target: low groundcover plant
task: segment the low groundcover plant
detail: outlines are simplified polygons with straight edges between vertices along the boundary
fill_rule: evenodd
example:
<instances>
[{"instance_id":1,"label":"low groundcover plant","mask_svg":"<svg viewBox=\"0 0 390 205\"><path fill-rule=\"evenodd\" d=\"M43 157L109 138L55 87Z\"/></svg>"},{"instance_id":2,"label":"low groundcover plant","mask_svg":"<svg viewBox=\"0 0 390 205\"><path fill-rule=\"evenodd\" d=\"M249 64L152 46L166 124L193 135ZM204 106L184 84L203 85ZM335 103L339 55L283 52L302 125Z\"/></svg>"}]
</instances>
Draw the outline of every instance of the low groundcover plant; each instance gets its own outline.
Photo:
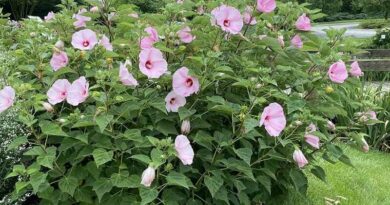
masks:
<instances>
[{"instance_id":1,"label":"low groundcover plant","mask_svg":"<svg viewBox=\"0 0 390 205\"><path fill-rule=\"evenodd\" d=\"M25 20L12 38L18 43L13 47L16 58L15 67L6 78L7 86L0 91L0 111L16 106L20 110L19 118L31 132L31 136L18 138L13 144L30 144L24 155L27 163L16 165L8 177L20 176L15 188L16 196L30 191L38 196L43 204L258 204L284 193L292 186L304 194L308 183L303 168L325 181L325 174L322 168L316 165L316 160L321 157L332 163L339 161L350 164L349 159L334 142L339 137L348 137L366 151L364 138L349 127L337 127L337 116L347 116L340 99L347 100L338 91L359 85L360 68L356 62L350 67L348 54L355 49L343 43L343 32L329 31L327 41L310 33L312 20L323 16L296 3L283 3L272 0L230 1L171 1L157 14L139 14L131 4L116 4L112 1L90 1L90 7L77 8L73 1L63 1L61 13L51 13L43 20Z\"/></svg>"}]
</instances>

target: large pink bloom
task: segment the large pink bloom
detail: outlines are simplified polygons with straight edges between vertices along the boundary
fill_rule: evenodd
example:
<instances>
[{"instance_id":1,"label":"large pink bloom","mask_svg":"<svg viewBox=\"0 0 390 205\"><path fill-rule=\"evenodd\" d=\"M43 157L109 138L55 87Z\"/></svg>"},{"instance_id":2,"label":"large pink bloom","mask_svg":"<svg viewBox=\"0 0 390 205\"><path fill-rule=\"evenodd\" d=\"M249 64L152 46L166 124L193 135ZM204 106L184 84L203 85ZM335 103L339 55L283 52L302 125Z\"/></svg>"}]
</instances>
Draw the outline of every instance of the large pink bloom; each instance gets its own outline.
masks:
<instances>
[{"instance_id":1,"label":"large pink bloom","mask_svg":"<svg viewBox=\"0 0 390 205\"><path fill-rule=\"evenodd\" d=\"M68 57L66 53L62 51L58 52L54 52L52 57L50 61L50 64L54 71L56 71L66 66L67 66L68 62L69 62Z\"/></svg>"},{"instance_id":2,"label":"large pink bloom","mask_svg":"<svg viewBox=\"0 0 390 205\"><path fill-rule=\"evenodd\" d=\"M298 34L296 35L292 38L291 43L294 47L299 48L303 48L303 43L299 35Z\"/></svg>"},{"instance_id":3,"label":"large pink bloom","mask_svg":"<svg viewBox=\"0 0 390 205\"><path fill-rule=\"evenodd\" d=\"M143 171L141 179L141 184L145 186L146 187L150 187L155 178L155 170L154 168L149 166L148 168Z\"/></svg>"},{"instance_id":4,"label":"large pink bloom","mask_svg":"<svg viewBox=\"0 0 390 205\"><path fill-rule=\"evenodd\" d=\"M191 30L188 26L178 31L177 33L181 41L185 43L191 43L195 38L196 37L191 34Z\"/></svg>"},{"instance_id":5,"label":"large pink bloom","mask_svg":"<svg viewBox=\"0 0 390 205\"><path fill-rule=\"evenodd\" d=\"M276 1L274 0L257 0L257 9L261 12L268 13L273 12L276 7Z\"/></svg>"},{"instance_id":6,"label":"large pink bloom","mask_svg":"<svg viewBox=\"0 0 390 205\"><path fill-rule=\"evenodd\" d=\"M193 149L191 146L190 142L186 136L184 135L178 135L175 140L175 148L177 152L179 158L185 166L186 165L190 165L193 163L194 153Z\"/></svg>"},{"instance_id":7,"label":"large pink bloom","mask_svg":"<svg viewBox=\"0 0 390 205\"><path fill-rule=\"evenodd\" d=\"M307 163L308 165L308 162L306 158L302 152L302 151L298 149L294 151L293 156L294 161L296 162L299 168L303 168Z\"/></svg>"},{"instance_id":8,"label":"large pink bloom","mask_svg":"<svg viewBox=\"0 0 390 205\"><path fill-rule=\"evenodd\" d=\"M235 8L230 6L223 5L221 6L216 8L212 10L211 15L212 13L212 24L220 26L223 31L233 34L238 34L241 30L243 26L243 19L240 13L240 11Z\"/></svg>"},{"instance_id":9,"label":"large pink bloom","mask_svg":"<svg viewBox=\"0 0 390 205\"><path fill-rule=\"evenodd\" d=\"M351 65L350 74L354 77L364 76L363 75L363 73L357 61L354 61Z\"/></svg>"},{"instance_id":10,"label":"large pink bloom","mask_svg":"<svg viewBox=\"0 0 390 205\"><path fill-rule=\"evenodd\" d=\"M161 51L157 49L153 48L149 49L145 49L140 52L139 57L139 67L141 72L150 78L158 78L162 75L167 72L168 66L167 62L166 61L163 57L163 55Z\"/></svg>"},{"instance_id":11,"label":"large pink bloom","mask_svg":"<svg viewBox=\"0 0 390 205\"><path fill-rule=\"evenodd\" d=\"M113 47L111 43L110 44L110 39L105 35L104 34L99 42L99 44L103 46L106 50L111 51L113 51Z\"/></svg>"},{"instance_id":12,"label":"large pink bloom","mask_svg":"<svg viewBox=\"0 0 390 205\"><path fill-rule=\"evenodd\" d=\"M45 22L46 21L49 21L55 19L55 13L51 11L44 17Z\"/></svg>"},{"instance_id":13,"label":"large pink bloom","mask_svg":"<svg viewBox=\"0 0 390 205\"><path fill-rule=\"evenodd\" d=\"M141 49L149 49L153 47L154 43L155 43L159 41L158 33L156 29L152 27L148 27L144 30L150 35L147 37L145 37L141 39L140 45Z\"/></svg>"},{"instance_id":14,"label":"large pink bloom","mask_svg":"<svg viewBox=\"0 0 390 205\"><path fill-rule=\"evenodd\" d=\"M69 89L71 85L68 80L64 79L60 79L56 81L55 81L51 88L48 90L47 95L49 103L53 105L57 104L64 101L67 97L68 93L68 89Z\"/></svg>"},{"instance_id":15,"label":"large pink bloom","mask_svg":"<svg viewBox=\"0 0 390 205\"><path fill-rule=\"evenodd\" d=\"M7 86L0 90L0 113L4 112L6 110L12 106L14 102L15 96L15 91L12 87L8 86Z\"/></svg>"},{"instance_id":16,"label":"large pink bloom","mask_svg":"<svg viewBox=\"0 0 390 205\"><path fill-rule=\"evenodd\" d=\"M85 77L80 77L79 79L75 80L69 88L67 98L66 98L68 103L74 106L78 106L79 104L84 102L88 97L89 93L89 84L86 79Z\"/></svg>"},{"instance_id":17,"label":"large pink bloom","mask_svg":"<svg viewBox=\"0 0 390 205\"><path fill-rule=\"evenodd\" d=\"M125 64L121 63L120 62L119 77L121 82L125 85L134 87L138 85L138 83L136 79L133 76L128 70L126 66L129 64L126 60Z\"/></svg>"},{"instance_id":18,"label":"large pink bloom","mask_svg":"<svg viewBox=\"0 0 390 205\"><path fill-rule=\"evenodd\" d=\"M82 50L90 50L94 48L94 47L98 42L97 38L96 33L89 29L85 29L74 33L72 37L72 41L71 44L72 44L74 48Z\"/></svg>"},{"instance_id":19,"label":"large pink bloom","mask_svg":"<svg viewBox=\"0 0 390 205\"><path fill-rule=\"evenodd\" d=\"M331 65L328 71L329 78L334 82L337 83L343 83L348 77L348 73L344 62L340 60L340 61L337 62Z\"/></svg>"},{"instance_id":20,"label":"large pink bloom","mask_svg":"<svg viewBox=\"0 0 390 205\"><path fill-rule=\"evenodd\" d=\"M190 96L191 94L196 93L198 92L200 87L198 79L188 74L189 71L187 67L183 67L179 69L173 74L173 79L172 83L173 87L173 91L179 95L186 97Z\"/></svg>"},{"instance_id":21,"label":"large pink bloom","mask_svg":"<svg viewBox=\"0 0 390 205\"><path fill-rule=\"evenodd\" d=\"M172 91L166 96L165 100L166 104L166 108L168 112L178 112L179 108L184 106L186 104L186 100L185 97L181 96L177 94L173 91Z\"/></svg>"},{"instance_id":22,"label":"large pink bloom","mask_svg":"<svg viewBox=\"0 0 390 205\"><path fill-rule=\"evenodd\" d=\"M295 25L298 30L306 31L310 31L311 29L311 23L310 18L307 17L305 13L301 15L296 22L296 24Z\"/></svg>"},{"instance_id":23,"label":"large pink bloom","mask_svg":"<svg viewBox=\"0 0 390 205\"><path fill-rule=\"evenodd\" d=\"M264 123L265 128L270 136L276 137L279 136L286 126L286 118L284 114L283 108L280 104L276 103L271 103L270 105L265 108L261 116L260 125L261 127Z\"/></svg>"},{"instance_id":24,"label":"large pink bloom","mask_svg":"<svg viewBox=\"0 0 390 205\"><path fill-rule=\"evenodd\" d=\"M314 148L319 149L320 145L320 141L319 137L316 136L311 134L306 134L304 137L306 142Z\"/></svg>"}]
</instances>

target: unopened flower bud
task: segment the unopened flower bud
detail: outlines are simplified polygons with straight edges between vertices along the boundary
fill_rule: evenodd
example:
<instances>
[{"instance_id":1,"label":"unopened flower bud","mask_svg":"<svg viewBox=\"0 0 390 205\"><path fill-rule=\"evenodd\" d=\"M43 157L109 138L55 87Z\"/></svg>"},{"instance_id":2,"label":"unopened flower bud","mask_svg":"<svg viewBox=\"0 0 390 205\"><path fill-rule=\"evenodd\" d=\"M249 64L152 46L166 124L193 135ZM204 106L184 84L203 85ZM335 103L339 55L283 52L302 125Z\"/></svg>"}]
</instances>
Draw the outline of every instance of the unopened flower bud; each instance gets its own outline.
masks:
<instances>
[{"instance_id":1,"label":"unopened flower bud","mask_svg":"<svg viewBox=\"0 0 390 205\"><path fill-rule=\"evenodd\" d=\"M99 11L99 10L98 6L95 6L91 8L90 11L90 12L95 13Z\"/></svg>"},{"instance_id":2,"label":"unopened flower bud","mask_svg":"<svg viewBox=\"0 0 390 205\"><path fill-rule=\"evenodd\" d=\"M64 42L60 40L58 40L55 44L55 48L56 48L60 50L64 50Z\"/></svg>"},{"instance_id":3,"label":"unopened flower bud","mask_svg":"<svg viewBox=\"0 0 390 205\"><path fill-rule=\"evenodd\" d=\"M67 120L62 118L58 120L60 123L65 123L66 121Z\"/></svg>"},{"instance_id":4,"label":"unopened flower bud","mask_svg":"<svg viewBox=\"0 0 390 205\"><path fill-rule=\"evenodd\" d=\"M155 178L155 169L153 167L149 166L146 170L143 171L142 175L141 184L147 187L150 187Z\"/></svg>"},{"instance_id":5,"label":"unopened flower bud","mask_svg":"<svg viewBox=\"0 0 390 205\"><path fill-rule=\"evenodd\" d=\"M298 121L296 121L293 123L297 126L299 126L303 125L302 121L297 120Z\"/></svg>"},{"instance_id":6,"label":"unopened flower bud","mask_svg":"<svg viewBox=\"0 0 390 205\"><path fill-rule=\"evenodd\" d=\"M255 89L260 89L263 85L259 83L258 84L257 83L255 87L257 88Z\"/></svg>"},{"instance_id":7,"label":"unopened flower bud","mask_svg":"<svg viewBox=\"0 0 390 205\"><path fill-rule=\"evenodd\" d=\"M334 90L331 86L327 86L325 89L325 92L329 94L334 92Z\"/></svg>"},{"instance_id":8,"label":"unopened flower bud","mask_svg":"<svg viewBox=\"0 0 390 205\"><path fill-rule=\"evenodd\" d=\"M42 104L46 111L49 112L53 112L54 110L54 109L51 104L47 102L43 102Z\"/></svg>"},{"instance_id":9,"label":"unopened flower bud","mask_svg":"<svg viewBox=\"0 0 390 205\"><path fill-rule=\"evenodd\" d=\"M85 51L81 51L80 54L80 58L83 59L85 57L86 53Z\"/></svg>"},{"instance_id":10,"label":"unopened flower bud","mask_svg":"<svg viewBox=\"0 0 390 205\"><path fill-rule=\"evenodd\" d=\"M190 121L189 120L185 120L182 122L181 129L181 133L185 135L189 134L191 128L190 123Z\"/></svg>"},{"instance_id":11,"label":"unopened flower bud","mask_svg":"<svg viewBox=\"0 0 390 205\"><path fill-rule=\"evenodd\" d=\"M335 131L336 129L336 128L335 124L331 121L328 120L327 123L327 128L332 131Z\"/></svg>"},{"instance_id":12,"label":"unopened flower bud","mask_svg":"<svg viewBox=\"0 0 390 205\"><path fill-rule=\"evenodd\" d=\"M108 64L112 64L113 60L112 58L106 58L107 65Z\"/></svg>"}]
</instances>

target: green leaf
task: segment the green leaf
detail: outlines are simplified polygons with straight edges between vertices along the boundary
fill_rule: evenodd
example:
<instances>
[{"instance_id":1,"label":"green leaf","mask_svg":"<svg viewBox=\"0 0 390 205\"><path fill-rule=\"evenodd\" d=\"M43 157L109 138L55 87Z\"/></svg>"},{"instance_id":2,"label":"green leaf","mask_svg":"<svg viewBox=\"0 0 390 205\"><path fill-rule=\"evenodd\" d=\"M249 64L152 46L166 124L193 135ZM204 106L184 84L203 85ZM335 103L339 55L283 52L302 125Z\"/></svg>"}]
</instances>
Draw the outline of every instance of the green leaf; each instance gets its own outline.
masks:
<instances>
[{"instance_id":1,"label":"green leaf","mask_svg":"<svg viewBox=\"0 0 390 205\"><path fill-rule=\"evenodd\" d=\"M110 179L113 185L119 188L137 188L139 185L141 180L139 176L137 175L132 175L129 177L125 175L117 173L115 173L111 175L111 179Z\"/></svg>"},{"instance_id":2,"label":"green leaf","mask_svg":"<svg viewBox=\"0 0 390 205\"><path fill-rule=\"evenodd\" d=\"M316 177L325 182L326 182L326 176L325 172L322 167L318 166L314 166L311 170L311 173L315 175Z\"/></svg>"},{"instance_id":3,"label":"green leaf","mask_svg":"<svg viewBox=\"0 0 390 205\"><path fill-rule=\"evenodd\" d=\"M163 121L160 121L157 125L156 129L160 132L166 136L170 135L170 134L174 135L178 134L177 129L176 131L175 123L170 121L165 120L161 120Z\"/></svg>"},{"instance_id":4,"label":"green leaf","mask_svg":"<svg viewBox=\"0 0 390 205\"><path fill-rule=\"evenodd\" d=\"M145 188L140 188L139 190L140 194L139 192L142 202L141 200L141 205L149 204L150 203L154 201L158 196L159 192L154 188L149 189Z\"/></svg>"},{"instance_id":5,"label":"green leaf","mask_svg":"<svg viewBox=\"0 0 390 205\"><path fill-rule=\"evenodd\" d=\"M23 189L29 185L29 183L27 182L22 181L18 181L17 183L16 181L15 187L16 193L18 193Z\"/></svg>"},{"instance_id":6,"label":"green leaf","mask_svg":"<svg viewBox=\"0 0 390 205\"><path fill-rule=\"evenodd\" d=\"M307 178L303 172L302 170L292 169L289 174L292 181L296 190L303 194L306 194L308 186L308 182Z\"/></svg>"},{"instance_id":7,"label":"green leaf","mask_svg":"<svg viewBox=\"0 0 390 205\"><path fill-rule=\"evenodd\" d=\"M46 153L43 154L37 157L37 163L41 165L42 166L52 169L53 169L53 164L56 158L56 147L50 147L46 149Z\"/></svg>"},{"instance_id":8,"label":"green leaf","mask_svg":"<svg viewBox=\"0 0 390 205\"><path fill-rule=\"evenodd\" d=\"M137 154L139 155L134 155L129 158L135 159L146 164L148 164L152 161L149 156L148 156L141 154Z\"/></svg>"},{"instance_id":9,"label":"green leaf","mask_svg":"<svg viewBox=\"0 0 390 205\"><path fill-rule=\"evenodd\" d=\"M192 182L191 184L188 184L188 182L191 182L184 174L173 171L172 171L166 176L167 184L172 185L176 185L184 187L187 189L189 189L190 186L192 186Z\"/></svg>"},{"instance_id":10,"label":"green leaf","mask_svg":"<svg viewBox=\"0 0 390 205\"><path fill-rule=\"evenodd\" d=\"M32 185L34 193L35 193L39 192L39 188L42 184L46 182L47 174L47 173L44 174L40 172L36 172L36 173L30 175L30 182L28 182Z\"/></svg>"},{"instance_id":11,"label":"green leaf","mask_svg":"<svg viewBox=\"0 0 390 205\"><path fill-rule=\"evenodd\" d=\"M19 146L28 142L27 136L21 136L23 137L19 137L15 139L8 145L7 150L7 151L18 148Z\"/></svg>"},{"instance_id":12,"label":"green leaf","mask_svg":"<svg viewBox=\"0 0 390 205\"><path fill-rule=\"evenodd\" d=\"M267 191L270 195L271 193L271 179L269 177L262 175L263 176L258 176L257 179L258 183L259 181L262 186L263 184L263 186Z\"/></svg>"},{"instance_id":13,"label":"green leaf","mask_svg":"<svg viewBox=\"0 0 390 205\"><path fill-rule=\"evenodd\" d=\"M93 156L96 164L99 168L99 166L104 164L112 160L113 156L113 151L108 151L108 153L105 149L101 148L96 148L92 153Z\"/></svg>"},{"instance_id":14,"label":"green leaf","mask_svg":"<svg viewBox=\"0 0 390 205\"><path fill-rule=\"evenodd\" d=\"M253 155L252 149L248 148L241 148L239 149L234 149L234 151L237 155L239 157L243 160L249 165L250 165L251 159L252 153Z\"/></svg>"},{"instance_id":15,"label":"green leaf","mask_svg":"<svg viewBox=\"0 0 390 205\"><path fill-rule=\"evenodd\" d=\"M47 121L41 121L39 124L40 127L42 131L42 133L51 136L62 136L67 137L68 135L63 131L62 130L60 126L51 122Z\"/></svg>"},{"instance_id":16,"label":"green leaf","mask_svg":"<svg viewBox=\"0 0 390 205\"><path fill-rule=\"evenodd\" d=\"M296 111L301 110L305 107L305 103L306 104L304 100L300 99L289 99L291 100L287 101L287 107L288 113L286 114L290 114Z\"/></svg>"},{"instance_id":17,"label":"green leaf","mask_svg":"<svg viewBox=\"0 0 390 205\"><path fill-rule=\"evenodd\" d=\"M103 133L106 128L113 119L115 117L112 115L105 114L107 115L101 115L96 118L96 124L97 124L99 128L101 133Z\"/></svg>"},{"instance_id":18,"label":"green leaf","mask_svg":"<svg viewBox=\"0 0 390 205\"><path fill-rule=\"evenodd\" d=\"M156 101L150 104L151 106L164 113L167 114L166 105L165 106L165 101L161 99L161 101Z\"/></svg>"},{"instance_id":19,"label":"green leaf","mask_svg":"<svg viewBox=\"0 0 390 205\"><path fill-rule=\"evenodd\" d=\"M44 154L45 152L41 146L35 146L33 147L24 153L23 155L28 156L38 156Z\"/></svg>"},{"instance_id":20,"label":"green leaf","mask_svg":"<svg viewBox=\"0 0 390 205\"><path fill-rule=\"evenodd\" d=\"M207 176L204 178L204 182L209 191L213 198L215 197L215 195L219 190L223 184L223 180L219 175L216 175L212 176Z\"/></svg>"},{"instance_id":21,"label":"green leaf","mask_svg":"<svg viewBox=\"0 0 390 205\"><path fill-rule=\"evenodd\" d=\"M58 184L61 191L67 193L73 197L75 190L78 186L78 180L74 177L68 177L64 176L59 182Z\"/></svg>"},{"instance_id":22,"label":"green leaf","mask_svg":"<svg viewBox=\"0 0 390 205\"><path fill-rule=\"evenodd\" d=\"M110 179L102 178L100 178L94 182L93 185L93 191L97 194L99 202L100 202L104 194L110 192L113 187L113 186Z\"/></svg>"},{"instance_id":23,"label":"green leaf","mask_svg":"<svg viewBox=\"0 0 390 205\"><path fill-rule=\"evenodd\" d=\"M141 133L141 130L137 129L128 129L130 130L125 130L127 131L123 134L123 138L133 141L141 142L143 141Z\"/></svg>"},{"instance_id":24,"label":"green leaf","mask_svg":"<svg viewBox=\"0 0 390 205\"><path fill-rule=\"evenodd\" d=\"M187 108L183 107L181 107L178 112L181 122L182 121L188 118L197 112L195 111L197 110L188 110Z\"/></svg>"},{"instance_id":25,"label":"green leaf","mask_svg":"<svg viewBox=\"0 0 390 205\"><path fill-rule=\"evenodd\" d=\"M249 133L251 131L256 127L259 126L259 121L255 119L251 118L247 118L246 120L245 118L244 125L245 129L245 133Z\"/></svg>"}]
</instances>

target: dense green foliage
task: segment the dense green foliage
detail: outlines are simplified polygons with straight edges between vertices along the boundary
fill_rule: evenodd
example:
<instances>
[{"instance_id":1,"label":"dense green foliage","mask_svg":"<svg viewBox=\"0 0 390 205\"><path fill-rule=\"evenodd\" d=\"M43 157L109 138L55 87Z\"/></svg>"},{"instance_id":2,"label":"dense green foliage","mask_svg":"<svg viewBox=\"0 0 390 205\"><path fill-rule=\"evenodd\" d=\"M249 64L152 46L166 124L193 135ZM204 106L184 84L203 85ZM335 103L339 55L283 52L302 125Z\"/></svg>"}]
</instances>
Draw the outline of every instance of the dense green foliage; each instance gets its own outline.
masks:
<instances>
[{"instance_id":1,"label":"dense green foliage","mask_svg":"<svg viewBox=\"0 0 390 205\"><path fill-rule=\"evenodd\" d=\"M302 193L306 192L308 185L306 173L297 166L293 159L293 151L300 148L309 160L308 171L323 180L326 174L316 160L321 158L333 163L340 161L350 165L350 160L334 141L340 137L346 138L351 142L361 144L361 139L354 138L366 123L352 120L350 124L331 130L327 128L328 120L337 120L349 117L344 103L360 103L344 94L344 90L361 86L360 79L351 77L342 84L336 84L330 81L327 74L329 66L339 60L349 61L349 54L356 51L354 46L345 42L342 31L328 30L326 40L309 33L295 30L295 22L302 13L307 13L313 21L321 15L295 3L278 3L278 10L269 14L254 12L258 24L254 26L245 26L242 35L229 35L210 23L210 11L223 3L234 6L243 12L247 5L253 6L255 1L185 1L184 5L171 1L158 13L147 13L135 18L129 15L134 14L136 7L129 4L119 5L90 1L92 5L100 7L98 13L89 12L85 14L94 19L86 25L100 36L109 36L114 46L114 51L107 51L100 45L89 51L80 51L71 46L71 37L75 33L72 16L81 8L69 0L53 20L46 22L31 19L22 21L20 29L13 30L7 25L3 25L2 33L3 45L10 48L11 55L16 58L12 65L2 70L2 78L16 89L17 97L15 107L19 109L19 120L32 131L29 137L21 136L14 141L13 146L28 145L29 149L23 154L26 161L14 166L9 178L18 177L14 193L15 198L28 192L32 192L40 197L42 204L148 204L251 204L267 202L293 188ZM169 72L158 79L148 79L138 70L140 48L139 40L146 35L144 28L154 26L162 39L153 46L162 51L169 66ZM65 103L56 104L53 111L46 111L42 105L47 99L46 92L57 79L67 79L71 82L84 75L90 83L88 100L76 107ZM167 113L164 100L172 88L172 73L182 66L189 67L191 75L199 79L201 90L187 99L187 104L176 113ZM259 117L266 106L276 101L283 106L287 121L287 126L279 137L273 138L259 124ZM178 160L173 141L183 120L191 120L191 131L188 136L195 153L194 163L190 166L185 166ZM55 72L49 64L54 44L59 40L65 41L65 50L70 60L68 65ZM140 84L135 88L125 86L118 80L119 62L131 61L131 72ZM319 128L315 133L321 139L321 149L313 150L303 139L311 122ZM156 169L156 178L150 188L140 185L142 172L149 166ZM197 39L188 44L181 43L175 33L185 26L189 26ZM305 44L301 50L290 45L289 40L296 34L300 34ZM277 39L281 34L286 39L284 47ZM375 108L366 105L362 111ZM204 9L204 13L197 13L200 6Z\"/></svg>"}]
</instances>

